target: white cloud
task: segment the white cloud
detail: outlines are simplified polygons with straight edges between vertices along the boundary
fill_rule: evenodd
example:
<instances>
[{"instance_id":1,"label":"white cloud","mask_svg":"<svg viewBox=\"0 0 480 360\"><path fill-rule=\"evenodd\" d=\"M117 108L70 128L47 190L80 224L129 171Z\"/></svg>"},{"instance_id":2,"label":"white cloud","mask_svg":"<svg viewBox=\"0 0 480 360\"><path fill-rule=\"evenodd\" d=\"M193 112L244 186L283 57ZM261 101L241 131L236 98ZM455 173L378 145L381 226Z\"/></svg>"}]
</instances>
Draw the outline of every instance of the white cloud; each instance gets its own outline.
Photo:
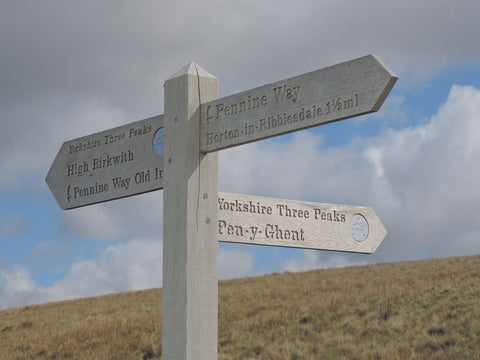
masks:
<instances>
[{"instance_id":1,"label":"white cloud","mask_svg":"<svg viewBox=\"0 0 480 360\"><path fill-rule=\"evenodd\" d=\"M110 246L102 252L98 259L79 261L74 263L64 278L50 288L51 294L58 298L72 298L89 296L122 291L146 289L161 286L162 270L163 243L157 240L145 239L134 239L124 243Z\"/></svg>"},{"instance_id":2,"label":"white cloud","mask_svg":"<svg viewBox=\"0 0 480 360\"><path fill-rule=\"evenodd\" d=\"M119 236L121 233L118 222L122 220L115 217L104 205L96 205L85 208L81 208L71 211L63 213L62 214L60 227L62 235L70 236L87 237L93 236L100 239L114 239Z\"/></svg>"},{"instance_id":3,"label":"white cloud","mask_svg":"<svg viewBox=\"0 0 480 360\"><path fill-rule=\"evenodd\" d=\"M11 272L4 269L0 269L0 308L7 308L7 307L23 305L32 301L33 297L37 296L37 290L38 288L31 277L30 272L24 266L16 265Z\"/></svg>"},{"instance_id":4,"label":"white cloud","mask_svg":"<svg viewBox=\"0 0 480 360\"><path fill-rule=\"evenodd\" d=\"M161 287L162 283L162 276L163 242L156 239L137 238L126 242L108 246L97 258L86 260L78 260L73 263L63 278L50 286L44 287L37 285L32 278L30 271L22 265L15 265L11 271L0 268L0 308L86 297L118 292L147 289ZM243 277L252 274L254 267L254 256L251 252L220 248L219 253L219 276L223 279ZM47 247L52 246L45 243Z\"/></svg>"},{"instance_id":5,"label":"white cloud","mask_svg":"<svg viewBox=\"0 0 480 360\"><path fill-rule=\"evenodd\" d=\"M306 131L294 133L291 140L264 142L259 142L231 149L220 153L220 189L227 191L297 199L322 199L322 202L341 201L346 198L347 192L351 201L352 194L363 194L363 183L372 166L364 160L359 152L359 145L355 144L348 148L326 148L323 144L322 136Z\"/></svg>"},{"instance_id":6,"label":"white cloud","mask_svg":"<svg viewBox=\"0 0 480 360\"><path fill-rule=\"evenodd\" d=\"M124 239L138 237L146 237L162 239L163 220L163 195L161 190L157 192L120 199L106 203L99 204L71 210L63 212L60 218L60 230L62 235L73 237L92 237L107 240L114 240L120 238Z\"/></svg>"},{"instance_id":7,"label":"white cloud","mask_svg":"<svg viewBox=\"0 0 480 360\"><path fill-rule=\"evenodd\" d=\"M0 134L0 165L2 172L0 179L0 194L19 184L24 188L26 183L37 191L46 187L44 179L60 148L62 142L136 120L129 121L125 113L121 109L112 107L100 101L80 97L76 99L63 95L53 96L46 94L40 93L38 98L33 98L27 107L23 102L16 104L5 104L5 108L1 110L3 130Z\"/></svg>"},{"instance_id":8,"label":"white cloud","mask_svg":"<svg viewBox=\"0 0 480 360\"><path fill-rule=\"evenodd\" d=\"M344 254L337 254L334 256L328 256L323 252L312 250L304 250L304 256L301 258L292 258L285 261L281 264L281 270L284 271L299 272L323 268L333 268L344 267L352 265L357 265L367 262L360 260L353 260Z\"/></svg>"},{"instance_id":9,"label":"white cloud","mask_svg":"<svg viewBox=\"0 0 480 360\"><path fill-rule=\"evenodd\" d=\"M386 183L391 196L396 199L396 205L378 201L382 209L389 210L390 231L394 233L396 241L401 241L410 248L406 253L412 253L416 247L429 246L429 256L446 256L466 254L462 240L468 234L478 232L479 225L475 218L480 198L480 190L478 186L480 153L480 124L478 120L480 111L480 91L472 87L453 86L446 102L427 125L384 134L372 148L381 155L381 165L383 169L383 176L379 179ZM475 247L480 252L480 240Z\"/></svg>"},{"instance_id":10,"label":"white cloud","mask_svg":"<svg viewBox=\"0 0 480 360\"><path fill-rule=\"evenodd\" d=\"M49 287L38 286L33 280L29 271L26 267L19 265L14 266L13 270L0 269L0 308L68 299L93 296L109 293L160 287L162 280L162 267L163 245L161 241L149 239L134 239L127 242L110 246L102 252L98 258L89 260L79 260L73 263L64 277Z\"/></svg>"}]
</instances>

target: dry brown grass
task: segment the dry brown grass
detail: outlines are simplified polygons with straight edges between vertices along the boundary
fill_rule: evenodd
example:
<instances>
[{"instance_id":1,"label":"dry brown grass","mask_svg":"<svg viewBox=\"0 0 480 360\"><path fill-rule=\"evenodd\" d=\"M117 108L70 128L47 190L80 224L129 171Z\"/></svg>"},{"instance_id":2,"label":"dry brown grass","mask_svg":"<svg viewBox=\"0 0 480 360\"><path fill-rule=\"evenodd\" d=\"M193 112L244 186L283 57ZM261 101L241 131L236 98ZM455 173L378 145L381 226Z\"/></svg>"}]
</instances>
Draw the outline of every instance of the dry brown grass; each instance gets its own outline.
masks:
<instances>
[{"instance_id":1,"label":"dry brown grass","mask_svg":"<svg viewBox=\"0 0 480 360\"><path fill-rule=\"evenodd\" d=\"M158 340L161 334L160 290L148 290L150 291L131 292L77 300L5 310L0 313L0 359L136 359L151 358L160 353L160 344Z\"/></svg>"},{"instance_id":2,"label":"dry brown grass","mask_svg":"<svg viewBox=\"0 0 480 360\"><path fill-rule=\"evenodd\" d=\"M480 256L363 266L298 273L276 274L255 278L221 281L219 285L219 359L403 359L480 359ZM159 359L161 351L161 289L110 295L101 297L4 310L0 312L0 359Z\"/></svg>"}]
</instances>

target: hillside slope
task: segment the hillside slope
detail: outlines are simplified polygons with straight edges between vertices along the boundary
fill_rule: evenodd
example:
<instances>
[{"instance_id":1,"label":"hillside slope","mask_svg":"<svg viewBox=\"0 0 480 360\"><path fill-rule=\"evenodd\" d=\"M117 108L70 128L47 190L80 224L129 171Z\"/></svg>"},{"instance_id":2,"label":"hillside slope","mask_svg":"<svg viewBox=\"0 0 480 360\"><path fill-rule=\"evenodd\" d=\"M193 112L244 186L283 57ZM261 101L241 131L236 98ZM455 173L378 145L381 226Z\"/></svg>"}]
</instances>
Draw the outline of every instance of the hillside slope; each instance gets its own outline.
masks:
<instances>
[{"instance_id":1,"label":"hillside slope","mask_svg":"<svg viewBox=\"0 0 480 360\"><path fill-rule=\"evenodd\" d=\"M287 273L219 282L219 359L476 359L480 359L480 256L373 265L295 273ZM161 289L131 292L84 299L9 309L0 311L0 359L159 359L161 351Z\"/></svg>"}]
</instances>

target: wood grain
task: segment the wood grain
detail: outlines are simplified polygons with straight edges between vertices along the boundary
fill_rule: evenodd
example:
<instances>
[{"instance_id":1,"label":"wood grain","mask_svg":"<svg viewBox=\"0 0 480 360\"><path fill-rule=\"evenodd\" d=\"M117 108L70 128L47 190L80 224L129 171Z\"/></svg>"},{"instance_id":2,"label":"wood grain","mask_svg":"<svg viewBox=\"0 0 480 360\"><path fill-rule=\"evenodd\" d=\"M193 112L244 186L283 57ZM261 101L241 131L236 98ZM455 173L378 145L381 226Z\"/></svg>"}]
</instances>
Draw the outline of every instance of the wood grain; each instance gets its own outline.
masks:
<instances>
[{"instance_id":1,"label":"wood grain","mask_svg":"<svg viewBox=\"0 0 480 360\"><path fill-rule=\"evenodd\" d=\"M218 97L218 80L196 65L191 63L165 82L165 178L163 202L163 282L162 359L167 360L217 359L218 279L217 259L218 255L217 228L217 200L218 166L217 154L201 154L199 147L199 121L200 103Z\"/></svg>"},{"instance_id":2,"label":"wood grain","mask_svg":"<svg viewBox=\"0 0 480 360\"><path fill-rule=\"evenodd\" d=\"M225 193L219 193L218 200L218 240L222 242L228 242L263 245L350 252L374 253L387 234L386 230L373 210L367 207L327 204L310 202ZM357 227L351 217L359 214L367 221L368 227L360 230L366 231L364 241L355 240L351 230Z\"/></svg>"},{"instance_id":3,"label":"wood grain","mask_svg":"<svg viewBox=\"0 0 480 360\"><path fill-rule=\"evenodd\" d=\"M70 209L143 193L163 188L164 179L163 166L163 156L154 154L153 145L154 137L158 129L163 128L163 115L149 118L65 142L61 147L46 177L46 181L51 191L62 209Z\"/></svg>"}]
</instances>

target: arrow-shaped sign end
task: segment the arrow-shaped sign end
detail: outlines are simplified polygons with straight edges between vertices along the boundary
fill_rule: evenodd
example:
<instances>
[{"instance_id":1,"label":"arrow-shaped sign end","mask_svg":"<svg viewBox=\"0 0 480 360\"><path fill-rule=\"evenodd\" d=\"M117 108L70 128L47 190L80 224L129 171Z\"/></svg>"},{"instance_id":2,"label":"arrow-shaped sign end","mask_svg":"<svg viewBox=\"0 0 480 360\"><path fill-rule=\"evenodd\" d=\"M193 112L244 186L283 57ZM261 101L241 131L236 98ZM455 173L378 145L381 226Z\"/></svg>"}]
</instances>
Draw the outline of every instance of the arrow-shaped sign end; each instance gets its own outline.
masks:
<instances>
[{"instance_id":1,"label":"arrow-shaped sign end","mask_svg":"<svg viewBox=\"0 0 480 360\"><path fill-rule=\"evenodd\" d=\"M378 56L372 54L368 56L374 59L383 70L387 74L383 77L387 80L379 97L373 108L373 112L378 111L384 102L394 85L398 79L398 77L394 71Z\"/></svg>"}]
</instances>

